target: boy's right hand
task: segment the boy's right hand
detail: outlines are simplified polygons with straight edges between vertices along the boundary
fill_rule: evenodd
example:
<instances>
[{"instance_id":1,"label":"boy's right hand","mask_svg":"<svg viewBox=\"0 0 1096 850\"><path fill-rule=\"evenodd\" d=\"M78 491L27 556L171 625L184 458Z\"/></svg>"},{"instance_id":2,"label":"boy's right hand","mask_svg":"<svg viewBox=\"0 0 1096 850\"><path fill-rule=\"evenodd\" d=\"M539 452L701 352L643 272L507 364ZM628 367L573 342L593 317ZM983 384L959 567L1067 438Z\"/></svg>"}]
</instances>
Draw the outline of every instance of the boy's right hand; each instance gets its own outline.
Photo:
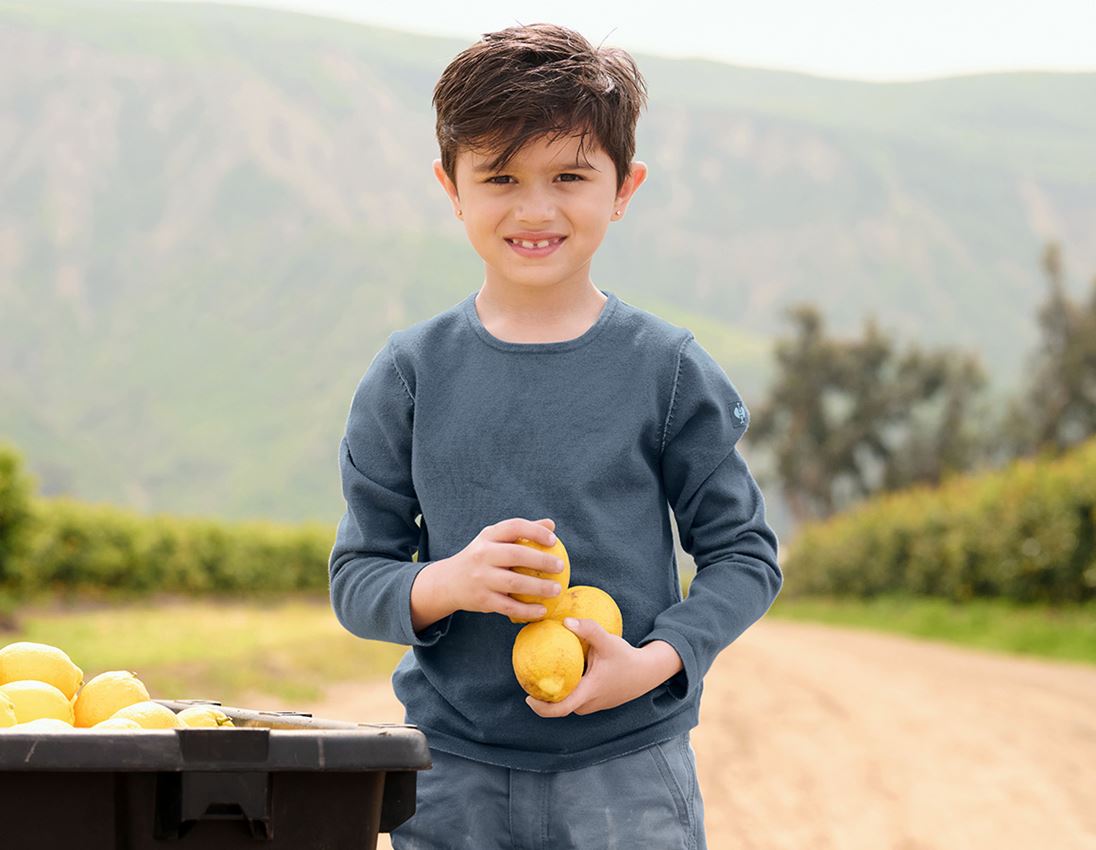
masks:
<instances>
[{"instance_id":1,"label":"boy's right hand","mask_svg":"<svg viewBox=\"0 0 1096 850\"><path fill-rule=\"evenodd\" d=\"M417 631L457 610L500 614L518 619L539 619L546 614L543 606L518 602L509 594L527 594L537 596L554 596L561 592L558 582L525 575L510 568L519 566L552 573L562 571L562 563L554 556L514 541L523 537L548 547L554 544L554 521L550 519L532 521L521 518L510 518L485 528L460 552L449 558L437 561L422 570L412 588L412 619ZM419 600L424 604L416 606L416 588L424 577L427 583L420 589ZM416 616L416 607L420 608L422 616Z\"/></svg>"}]
</instances>

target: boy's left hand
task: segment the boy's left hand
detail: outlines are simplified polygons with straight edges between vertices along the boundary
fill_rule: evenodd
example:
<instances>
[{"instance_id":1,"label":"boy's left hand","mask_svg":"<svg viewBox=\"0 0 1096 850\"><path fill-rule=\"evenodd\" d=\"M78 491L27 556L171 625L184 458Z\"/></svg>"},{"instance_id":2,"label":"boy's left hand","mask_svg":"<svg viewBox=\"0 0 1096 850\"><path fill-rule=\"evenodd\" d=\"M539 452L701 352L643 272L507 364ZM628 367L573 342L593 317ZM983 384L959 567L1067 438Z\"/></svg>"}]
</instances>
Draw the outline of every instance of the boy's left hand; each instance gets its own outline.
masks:
<instances>
[{"instance_id":1,"label":"boy's left hand","mask_svg":"<svg viewBox=\"0 0 1096 850\"><path fill-rule=\"evenodd\" d=\"M666 674L664 655L660 658L646 650L664 642L656 641L641 648L635 647L622 638L609 633L594 620L567 618L563 624L589 643L589 651L585 673L574 690L560 702L553 703L539 700L529 695L525 700L535 713L545 718L562 717L572 713L583 715L619 706L648 692L673 675L676 670ZM680 666L680 660L672 649L673 656Z\"/></svg>"}]
</instances>

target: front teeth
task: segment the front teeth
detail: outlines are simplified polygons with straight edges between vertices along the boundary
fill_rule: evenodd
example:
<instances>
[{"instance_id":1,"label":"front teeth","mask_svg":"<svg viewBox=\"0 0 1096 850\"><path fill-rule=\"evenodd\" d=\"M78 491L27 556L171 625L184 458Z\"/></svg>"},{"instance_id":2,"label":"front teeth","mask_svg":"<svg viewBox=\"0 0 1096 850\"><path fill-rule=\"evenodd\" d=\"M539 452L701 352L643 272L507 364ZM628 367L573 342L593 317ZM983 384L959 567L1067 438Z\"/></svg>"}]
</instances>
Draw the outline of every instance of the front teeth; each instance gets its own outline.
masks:
<instances>
[{"instance_id":1,"label":"front teeth","mask_svg":"<svg viewBox=\"0 0 1096 850\"><path fill-rule=\"evenodd\" d=\"M514 240L519 244L528 249L547 247L553 240L543 240L536 243L524 240Z\"/></svg>"}]
</instances>

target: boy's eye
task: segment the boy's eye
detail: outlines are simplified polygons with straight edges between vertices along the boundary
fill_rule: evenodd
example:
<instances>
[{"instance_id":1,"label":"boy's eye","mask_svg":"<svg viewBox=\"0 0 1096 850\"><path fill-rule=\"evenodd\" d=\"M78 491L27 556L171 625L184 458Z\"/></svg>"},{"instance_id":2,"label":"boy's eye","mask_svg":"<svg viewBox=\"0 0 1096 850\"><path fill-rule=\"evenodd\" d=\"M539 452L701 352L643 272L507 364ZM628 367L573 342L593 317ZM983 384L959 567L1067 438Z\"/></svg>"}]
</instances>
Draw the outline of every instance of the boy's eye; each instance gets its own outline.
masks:
<instances>
[{"instance_id":1,"label":"boy's eye","mask_svg":"<svg viewBox=\"0 0 1096 850\"><path fill-rule=\"evenodd\" d=\"M496 185L506 185L507 182L513 179L510 175L496 175L488 178L485 182ZM562 173L559 176L563 182L577 182L585 179L579 175L571 173ZM572 178L570 179L562 179L564 178Z\"/></svg>"}]
</instances>

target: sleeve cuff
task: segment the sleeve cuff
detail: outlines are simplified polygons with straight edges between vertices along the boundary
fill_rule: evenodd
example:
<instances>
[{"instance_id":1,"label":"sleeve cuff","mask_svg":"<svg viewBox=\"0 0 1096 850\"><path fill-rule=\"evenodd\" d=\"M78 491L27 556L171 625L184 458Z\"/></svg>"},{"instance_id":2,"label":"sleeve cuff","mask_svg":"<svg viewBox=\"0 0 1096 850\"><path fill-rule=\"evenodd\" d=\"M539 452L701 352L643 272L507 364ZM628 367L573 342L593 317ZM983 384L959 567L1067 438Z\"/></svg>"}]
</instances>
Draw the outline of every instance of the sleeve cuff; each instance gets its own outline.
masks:
<instances>
[{"instance_id":1,"label":"sleeve cuff","mask_svg":"<svg viewBox=\"0 0 1096 850\"><path fill-rule=\"evenodd\" d=\"M665 684L669 695L678 700L684 700L690 697L699 684L700 678L698 665L693 649L687 640L677 632L662 627L651 632L638 643L640 647L657 640L661 640L671 645L681 658L683 663L683 669L667 680Z\"/></svg>"},{"instance_id":2,"label":"sleeve cuff","mask_svg":"<svg viewBox=\"0 0 1096 850\"><path fill-rule=\"evenodd\" d=\"M400 587L401 629L405 638L400 642L408 646L430 646L436 643L448 632L452 619L451 614L428 626L420 632L415 631L412 624L410 599L412 586L420 571L433 561L415 562L409 565Z\"/></svg>"}]
</instances>

